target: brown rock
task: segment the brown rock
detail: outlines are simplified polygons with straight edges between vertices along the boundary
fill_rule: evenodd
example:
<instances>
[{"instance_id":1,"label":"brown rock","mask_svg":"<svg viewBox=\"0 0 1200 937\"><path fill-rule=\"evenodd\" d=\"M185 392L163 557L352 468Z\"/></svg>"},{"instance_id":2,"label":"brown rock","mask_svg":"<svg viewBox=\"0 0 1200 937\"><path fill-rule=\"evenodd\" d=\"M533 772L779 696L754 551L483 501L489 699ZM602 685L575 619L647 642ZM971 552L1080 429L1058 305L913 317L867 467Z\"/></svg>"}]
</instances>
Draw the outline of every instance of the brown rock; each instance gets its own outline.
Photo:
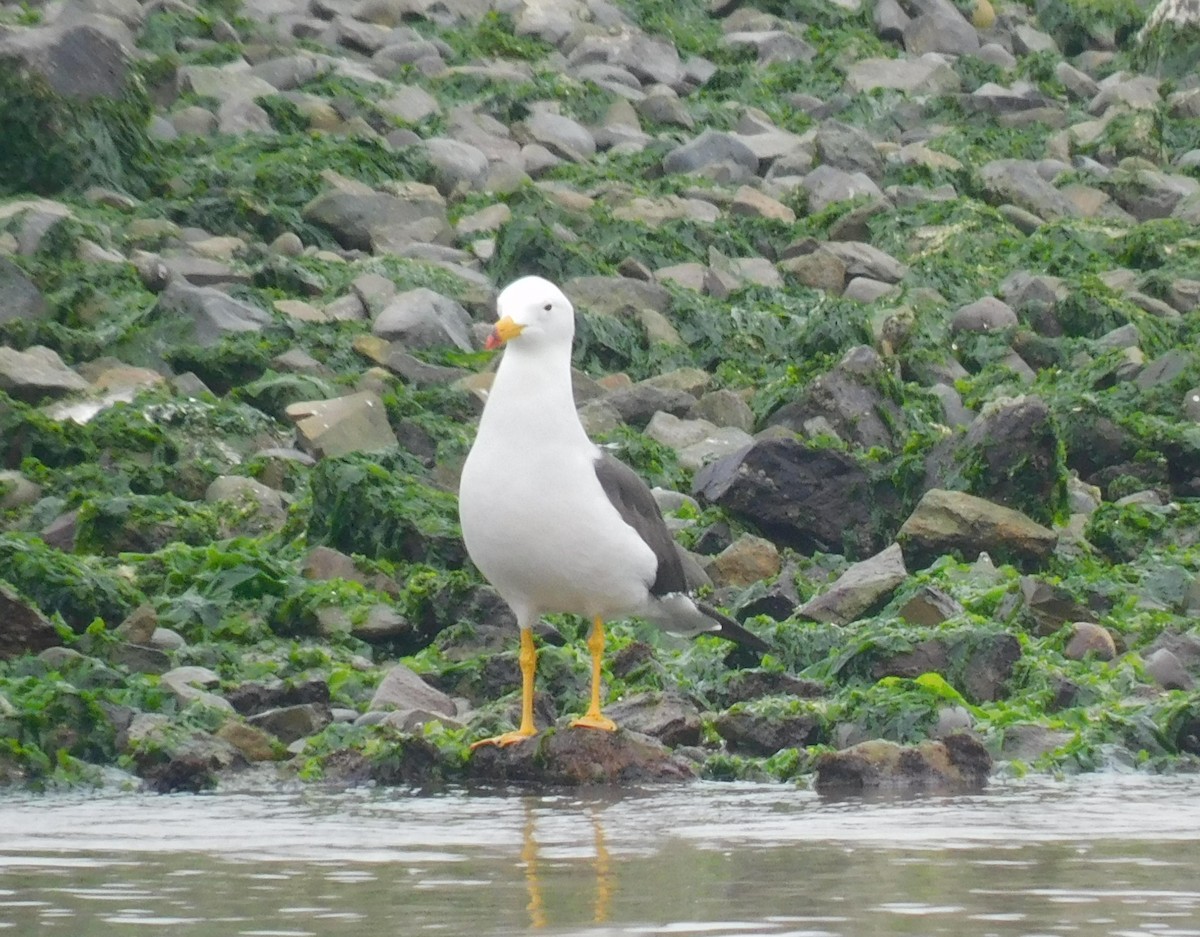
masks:
<instances>
[{"instance_id":1,"label":"brown rock","mask_svg":"<svg viewBox=\"0 0 1200 937\"><path fill-rule=\"evenodd\" d=\"M777 576L781 568L781 559L777 548L770 541L745 533L706 565L705 570L717 586L745 587L761 580Z\"/></svg>"},{"instance_id":2,"label":"brown rock","mask_svg":"<svg viewBox=\"0 0 1200 937\"><path fill-rule=\"evenodd\" d=\"M652 781L656 782L693 780L697 771L689 761L673 754L661 743L647 736L622 730L612 733L585 728L568 728L564 726L504 748L485 746L474 752L468 769L475 779L500 782L534 782L554 785L609 784Z\"/></svg>"},{"instance_id":3,"label":"brown rock","mask_svg":"<svg viewBox=\"0 0 1200 937\"><path fill-rule=\"evenodd\" d=\"M36 653L50 647L63 644L57 632L49 620L35 607L25 602L14 592L0 584L0 660L6 660L28 653Z\"/></svg>"},{"instance_id":4,"label":"brown rock","mask_svg":"<svg viewBox=\"0 0 1200 937\"><path fill-rule=\"evenodd\" d=\"M967 733L950 734L940 741L925 741L916 746L901 746L886 740L870 740L841 751L823 755L817 765L816 788L823 795L846 796L874 792L909 793L930 791L947 793L981 790L986 785L993 761L980 741Z\"/></svg>"},{"instance_id":5,"label":"brown rock","mask_svg":"<svg viewBox=\"0 0 1200 937\"><path fill-rule=\"evenodd\" d=\"M1082 660L1089 655L1104 661L1112 661L1117 653L1114 640L1110 632L1102 626L1089 622L1075 622L1072 626L1072 635L1064 650L1064 656L1072 660Z\"/></svg>"}]
</instances>

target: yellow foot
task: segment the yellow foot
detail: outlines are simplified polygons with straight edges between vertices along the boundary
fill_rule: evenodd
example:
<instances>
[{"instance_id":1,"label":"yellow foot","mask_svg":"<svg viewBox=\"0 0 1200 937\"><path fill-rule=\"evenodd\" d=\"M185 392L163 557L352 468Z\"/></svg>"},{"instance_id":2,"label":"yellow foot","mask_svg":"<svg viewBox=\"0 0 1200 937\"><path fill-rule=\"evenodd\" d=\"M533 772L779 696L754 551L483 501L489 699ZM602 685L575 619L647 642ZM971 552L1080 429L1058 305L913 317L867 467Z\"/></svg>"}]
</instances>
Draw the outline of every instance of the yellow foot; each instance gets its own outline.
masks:
<instances>
[{"instance_id":1,"label":"yellow foot","mask_svg":"<svg viewBox=\"0 0 1200 937\"><path fill-rule=\"evenodd\" d=\"M470 750L473 751L482 746L493 745L499 747L505 747L520 742L537 734L535 729L523 731L518 729L493 737L480 740L471 744Z\"/></svg>"},{"instance_id":2,"label":"yellow foot","mask_svg":"<svg viewBox=\"0 0 1200 937\"><path fill-rule=\"evenodd\" d=\"M589 713L570 722L570 727L582 727L602 730L611 732L616 731L617 725L610 719L598 713L595 714Z\"/></svg>"}]
</instances>

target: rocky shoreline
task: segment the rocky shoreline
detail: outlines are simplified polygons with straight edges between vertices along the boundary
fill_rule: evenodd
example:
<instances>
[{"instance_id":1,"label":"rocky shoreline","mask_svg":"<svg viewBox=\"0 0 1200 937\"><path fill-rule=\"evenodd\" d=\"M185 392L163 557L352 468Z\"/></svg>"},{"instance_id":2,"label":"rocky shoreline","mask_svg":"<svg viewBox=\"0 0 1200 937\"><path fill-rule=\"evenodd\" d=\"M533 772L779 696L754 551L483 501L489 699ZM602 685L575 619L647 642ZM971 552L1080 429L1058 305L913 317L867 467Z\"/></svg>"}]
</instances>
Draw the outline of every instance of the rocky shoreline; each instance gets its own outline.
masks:
<instances>
[{"instance_id":1,"label":"rocky shoreline","mask_svg":"<svg viewBox=\"0 0 1200 937\"><path fill-rule=\"evenodd\" d=\"M706 778L799 780L827 791L978 788L994 771L1193 770L1200 764L1200 27L1187 4L1110 4L916 0L748 3L636 0L73 1L0 7L0 486L0 781L11 784L141 783L157 790L200 790L258 764L280 777L332 783L582 783ZM457 530L454 488L491 375L482 343L500 286L526 272L554 278L580 309L575 394L586 427L647 478L712 600L773 645L761 661L713 639L676 641L637 621L615 625L606 679L616 736L564 728L588 691L581 622L553 618L541 631L537 739L503 750L468 751L469 742L514 722L518 675L513 617L467 561Z\"/></svg>"}]
</instances>

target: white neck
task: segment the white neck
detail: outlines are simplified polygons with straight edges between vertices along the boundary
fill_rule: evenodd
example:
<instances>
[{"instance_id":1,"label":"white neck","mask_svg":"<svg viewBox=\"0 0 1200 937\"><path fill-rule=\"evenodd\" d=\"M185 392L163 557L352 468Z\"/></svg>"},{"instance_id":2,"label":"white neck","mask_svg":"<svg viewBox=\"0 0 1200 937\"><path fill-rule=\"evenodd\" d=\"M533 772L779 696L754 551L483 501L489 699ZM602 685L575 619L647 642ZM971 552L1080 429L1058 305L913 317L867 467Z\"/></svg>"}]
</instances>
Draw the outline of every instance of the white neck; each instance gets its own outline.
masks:
<instances>
[{"instance_id":1,"label":"white neck","mask_svg":"<svg viewBox=\"0 0 1200 937\"><path fill-rule=\"evenodd\" d=\"M479 437L496 433L505 435L510 443L537 445L542 441L574 446L589 442L574 405L569 354L561 353L559 349L540 347L529 349L509 345L506 349L497 371L479 426ZM490 404L498 395L503 397L505 404L500 410Z\"/></svg>"}]
</instances>

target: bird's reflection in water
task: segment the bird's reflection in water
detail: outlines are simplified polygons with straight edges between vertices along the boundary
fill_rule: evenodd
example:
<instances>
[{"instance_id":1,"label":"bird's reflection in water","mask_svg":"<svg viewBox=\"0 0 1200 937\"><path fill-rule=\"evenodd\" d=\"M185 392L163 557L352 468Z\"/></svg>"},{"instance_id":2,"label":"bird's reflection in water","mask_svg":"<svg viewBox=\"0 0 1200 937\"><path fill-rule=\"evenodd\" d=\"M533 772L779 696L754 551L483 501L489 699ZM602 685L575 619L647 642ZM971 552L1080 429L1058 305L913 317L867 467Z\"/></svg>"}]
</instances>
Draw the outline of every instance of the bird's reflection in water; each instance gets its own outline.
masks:
<instances>
[{"instance_id":1,"label":"bird's reflection in water","mask_svg":"<svg viewBox=\"0 0 1200 937\"><path fill-rule=\"evenodd\" d=\"M544 928L548 922L540 868L539 844L536 838L537 816L532 804L527 802L521 856L528 895L527 907L531 928ZM610 856L606 844L604 829L598 815L594 811L590 817L593 834L593 856L591 860L592 871L595 879L595 888L592 906L594 923L605 923L609 920L611 902L616 884Z\"/></svg>"}]
</instances>

